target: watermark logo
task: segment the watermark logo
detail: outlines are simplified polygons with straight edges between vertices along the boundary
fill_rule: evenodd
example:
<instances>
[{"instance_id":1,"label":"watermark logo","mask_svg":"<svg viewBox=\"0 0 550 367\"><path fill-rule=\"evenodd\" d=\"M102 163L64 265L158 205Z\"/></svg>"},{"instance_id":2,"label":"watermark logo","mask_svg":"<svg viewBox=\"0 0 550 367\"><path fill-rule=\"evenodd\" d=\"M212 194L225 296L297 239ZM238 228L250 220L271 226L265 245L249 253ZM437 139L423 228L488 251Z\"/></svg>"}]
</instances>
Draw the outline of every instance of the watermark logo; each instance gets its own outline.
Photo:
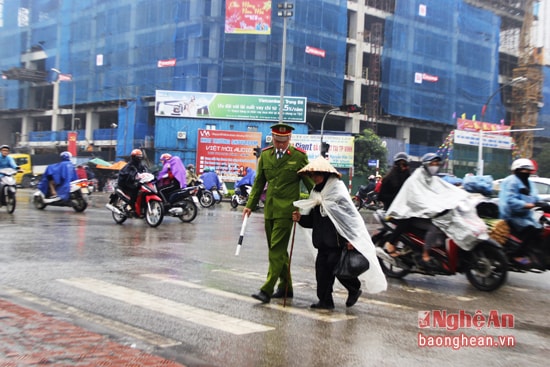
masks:
<instances>
[{"instance_id":1,"label":"watermark logo","mask_svg":"<svg viewBox=\"0 0 550 367\"><path fill-rule=\"evenodd\" d=\"M492 310L485 314L479 309L472 314L462 310L458 312L450 313L445 310L432 310L430 311L418 311L418 327L422 329L443 329L453 331L460 329L475 329L480 330L486 328L502 329L507 328L514 328L514 314L500 313L496 310Z\"/></svg>"}]
</instances>

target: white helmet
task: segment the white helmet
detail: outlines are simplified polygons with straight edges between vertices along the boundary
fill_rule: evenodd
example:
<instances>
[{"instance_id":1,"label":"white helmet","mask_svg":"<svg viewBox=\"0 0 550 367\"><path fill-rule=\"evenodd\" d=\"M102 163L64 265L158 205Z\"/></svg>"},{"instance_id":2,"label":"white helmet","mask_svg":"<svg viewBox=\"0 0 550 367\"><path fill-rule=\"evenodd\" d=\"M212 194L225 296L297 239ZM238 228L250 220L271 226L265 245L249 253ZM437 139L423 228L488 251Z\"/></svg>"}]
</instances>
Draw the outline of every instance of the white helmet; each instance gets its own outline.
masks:
<instances>
[{"instance_id":1,"label":"white helmet","mask_svg":"<svg viewBox=\"0 0 550 367\"><path fill-rule=\"evenodd\" d=\"M517 159L512 163L511 167L511 171L515 171L520 169L524 169L532 171L535 170L534 164L533 163L530 159L524 158L519 158L521 159Z\"/></svg>"}]
</instances>

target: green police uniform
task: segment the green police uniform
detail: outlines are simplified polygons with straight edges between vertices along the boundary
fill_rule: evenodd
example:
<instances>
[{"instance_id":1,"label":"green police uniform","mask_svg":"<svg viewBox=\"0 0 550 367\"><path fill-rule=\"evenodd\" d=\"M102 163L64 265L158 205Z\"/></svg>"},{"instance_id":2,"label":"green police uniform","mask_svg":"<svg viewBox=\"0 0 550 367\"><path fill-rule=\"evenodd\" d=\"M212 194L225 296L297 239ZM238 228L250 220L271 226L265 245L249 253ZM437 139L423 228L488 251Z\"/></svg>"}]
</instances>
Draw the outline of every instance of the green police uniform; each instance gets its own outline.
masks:
<instances>
[{"instance_id":1,"label":"green police uniform","mask_svg":"<svg viewBox=\"0 0 550 367\"><path fill-rule=\"evenodd\" d=\"M278 278L280 280L278 288L283 291L288 285L288 291L292 292L292 283L289 272L289 257L287 249L293 226L291 213L295 210L293 202L300 199L300 181L303 181L309 191L313 186L313 182L309 177L298 175L297 171L308 164L307 154L302 150L290 145L282 158L277 159L273 145L263 150L260 156L255 181L246 207L251 209L256 207L266 183L268 184L264 209L265 229L268 245L269 267L266 281L260 289L268 295L272 296Z\"/></svg>"}]
</instances>

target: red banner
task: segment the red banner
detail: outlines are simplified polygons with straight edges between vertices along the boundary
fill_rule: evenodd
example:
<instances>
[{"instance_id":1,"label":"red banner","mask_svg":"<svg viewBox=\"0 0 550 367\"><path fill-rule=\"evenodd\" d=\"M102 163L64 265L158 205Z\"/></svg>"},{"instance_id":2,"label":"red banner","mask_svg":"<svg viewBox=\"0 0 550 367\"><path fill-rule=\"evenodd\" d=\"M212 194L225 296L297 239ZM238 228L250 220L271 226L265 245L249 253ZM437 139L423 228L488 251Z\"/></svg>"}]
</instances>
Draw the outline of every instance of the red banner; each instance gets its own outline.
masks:
<instances>
[{"instance_id":1,"label":"red banner","mask_svg":"<svg viewBox=\"0 0 550 367\"><path fill-rule=\"evenodd\" d=\"M320 57L325 58L326 54L326 52L325 50L309 46L306 46L305 51L308 55L309 54Z\"/></svg>"},{"instance_id":2,"label":"red banner","mask_svg":"<svg viewBox=\"0 0 550 367\"><path fill-rule=\"evenodd\" d=\"M68 150L73 156L74 158L77 154L77 132L68 132L67 134L68 146Z\"/></svg>"},{"instance_id":3,"label":"red banner","mask_svg":"<svg viewBox=\"0 0 550 367\"><path fill-rule=\"evenodd\" d=\"M457 121L457 126L458 130L471 131L477 132L481 130L484 131L506 131L510 130L510 126L478 121L464 119L458 118ZM507 132L501 135L511 135Z\"/></svg>"},{"instance_id":4,"label":"red banner","mask_svg":"<svg viewBox=\"0 0 550 367\"><path fill-rule=\"evenodd\" d=\"M163 60L159 60L157 64L158 69L159 68L168 67L174 67L176 64L176 58L172 58L172 59Z\"/></svg>"},{"instance_id":5,"label":"red banner","mask_svg":"<svg viewBox=\"0 0 550 367\"><path fill-rule=\"evenodd\" d=\"M268 0L226 0L226 7L225 33L258 34L262 34L266 35L271 33L271 8L272 2Z\"/></svg>"}]
</instances>

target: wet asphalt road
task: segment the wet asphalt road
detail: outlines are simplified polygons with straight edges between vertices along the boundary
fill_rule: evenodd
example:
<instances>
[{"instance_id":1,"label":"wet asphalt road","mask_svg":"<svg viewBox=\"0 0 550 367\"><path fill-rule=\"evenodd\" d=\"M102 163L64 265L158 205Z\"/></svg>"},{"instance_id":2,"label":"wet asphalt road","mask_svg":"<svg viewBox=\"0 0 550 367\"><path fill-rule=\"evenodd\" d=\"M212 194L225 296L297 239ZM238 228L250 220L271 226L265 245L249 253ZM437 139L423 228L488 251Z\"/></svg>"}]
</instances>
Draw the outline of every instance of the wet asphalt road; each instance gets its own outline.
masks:
<instances>
[{"instance_id":1,"label":"wet asphalt road","mask_svg":"<svg viewBox=\"0 0 550 367\"><path fill-rule=\"evenodd\" d=\"M295 297L283 307L283 300L274 300L268 305L261 305L249 296L263 284L267 267L267 256L261 211L253 214L249 221L240 256L234 256L240 229L242 206L235 210L225 203L209 209L202 209L193 223L181 223L178 219L169 217L157 228L149 228L144 220L130 220L122 225L115 224L108 210L104 208L105 194L95 194L94 203L83 213L76 213L70 208L47 207L43 212L33 208L28 201L30 190L19 190L17 210L11 216L0 207L0 296L60 317L111 337L118 342L171 358L190 366L412 366L482 365L487 366L546 366L550 353L550 322L548 318L550 299L550 274L510 274L508 283L494 293L479 292L469 284L464 275L431 277L411 274L401 281L390 279L388 292L374 295L363 294L356 306L347 309L344 304L347 294L338 283L335 287L336 310L332 311L311 311L308 306L315 301L314 253L303 232L297 229L292 260ZM474 316L477 310L482 316L513 314L514 327L461 328L452 331L437 327L421 329L418 322L419 312L429 310ZM463 346L486 336L514 345L497 347ZM452 343L458 350L448 347L424 346L430 343ZM375 227L369 214L364 213L371 232Z\"/></svg>"}]
</instances>

